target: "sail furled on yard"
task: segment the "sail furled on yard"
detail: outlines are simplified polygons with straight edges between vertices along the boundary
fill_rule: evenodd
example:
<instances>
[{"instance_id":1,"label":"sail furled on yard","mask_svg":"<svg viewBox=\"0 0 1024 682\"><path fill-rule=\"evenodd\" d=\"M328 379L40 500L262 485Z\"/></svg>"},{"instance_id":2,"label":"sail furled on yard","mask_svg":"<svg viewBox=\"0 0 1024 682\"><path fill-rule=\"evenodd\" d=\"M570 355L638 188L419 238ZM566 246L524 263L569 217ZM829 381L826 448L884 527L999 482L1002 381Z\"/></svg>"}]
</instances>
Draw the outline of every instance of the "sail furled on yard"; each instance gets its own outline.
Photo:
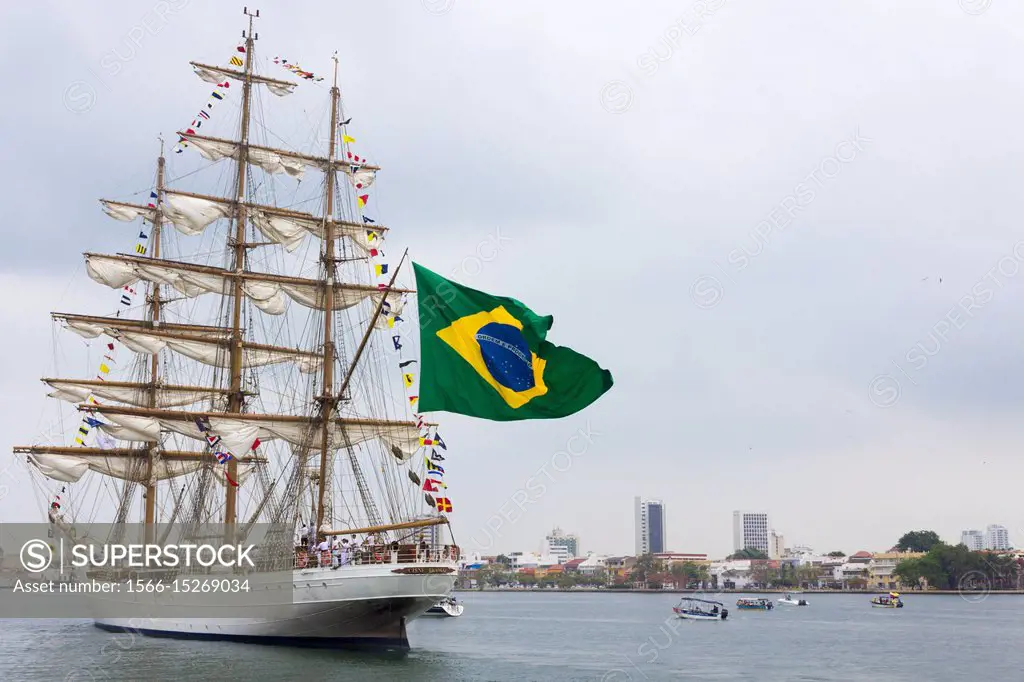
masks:
<instances>
[{"instance_id":1,"label":"sail furled on yard","mask_svg":"<svg viewBox=\"0 0 1024 682\"><path fill-rule=\"evenodd\" d=\"M294 252L309 236L324 239L326 218L314 214L251 203L243 202L253 224L267 240L283 245L288 252ZM171 224L183 235L194 236L202 233L216 221L231 216L236 202L220 197L168 190L164 192L162 222ZM389 228L380 225L332 219L331 228L336 239L348 238L352 246L365 255L369 254L377 237L386 233ZM140 217L153 221L153 209L139 205L109 200L100 200L105 212L116 220L129 221Z\"/></svg>"},{"instance_id":2,"label":"sail furled on yard","mask_svg":"<svg viewBox=\"0 0 1024 682\"><path fill-rule=\"evenodd\" d=\"M155 207L150 207L137 204L107 200L101 200L101 204L105 213L109 216L117 220L124 222L129 222L141 217L151 223L155 221L155 215L156 211Z\"/></svg>"},{"instance_id":3,"label":"sail furled on yard","mask_svg":"<svg viewBox=\"0 0 1024 682\"><path fill-rule=\"evenodd\" d=\"M154 389L147 385L128 382L111 382L95 380L81 380L43 379L54 391L48 396L72 403L85 403L91 395L101 399L142 407L149 406L155 391L155 402L157 407L165 408L186 406L219 399L223 401L223 391L201 387L160 385Z\"/></svg>"},{"instance_id":4,"label":"sail furled on yard","mask_svg":"<svg viewBox=\"0 0 1024 682\"><path fill-rule=\"evenodd\" d=\"M78 319L62 314L54 314L56 318L63 320L68 329L86 338L95 338L104 333L119 340L126 348L140 354L152 355L168 349L204 364L221 368L230 368L230 330L213 327L212 331L198 330L176 330L165 324L159 328L148 328L130 320L93 318ZM242 368L251 368L286 363L294 363L300 372L307 373L317 372L322 362L322 355L315 352L243 342Z\"/></svg>"},{"instance_id":5,"label":"sail furled on yard","mask_svg":"<svg viewBox=\"0 0 1024 682\"><path fill-rule=\"evenodd\" d=\"M247 162L271 174L285 173L293 177L302 178L307 167L323 170L328 165L328 161L321 157L315 157L273 148L250 145L248 147ZM217 161L228 158L237 160L242 146L235 141L180 132L180 136L199 151L202 156L211 161Z\"/></svg>"},{"instance_id":6,"label":"sail furled on yard","mask_svg":"<svg viewBox=\"0 0 1024 682\"><path fill-rule=\"evenodd\" d=\"M206 293L230 294L236 275L225 269L171 261L123 256L85 254L87 271L93 280L113 288L119 288L142 281L171 286L186 297L193 297ZM289 300L308 308L323 309L325 284L319 280L286 277L256 273L246 273L241 276L243 293L263 312L278 316L286 311ZM385 294L378 289L367 285L334 284L334 309L346 309L368 300L379 301Z\"/></svg>"},{"instance_id":7,"label":"sail furled on yard","mask_svg":"<svg viewBox=\"0 0 1024 682\"><path fill-rule=\"evenodd\" d=\"M246 75L243 71L195 62L190 62L199 77L207 82L219 84L229 79L241 82L245 80ZM250 81L266 86L269 91L278 96L284 96L292 93L296 87L296 83L250 74Z\"/></svg>"},{"instance_id":8,"label":"sail furled on yard","mask_svg":"<svg viewBox=\"0 0 1024 682\"><path fill-rule=\"evenodd\" d=\"M183 456L157 452L151 472L148 463L143 457L145 453L136 453L132 456L124 452L105 452L96 448L79 448L73 453L57 453L35 452L26 453L28 461L47 477L56 480L71 483L79 481L89 470L115 478L142 483L150 480L161 481L193 473L204 466L210 466L212 460L197 453L193 456ZM262 461L255 458L239 462L239 476L244 480ZM224 478L222 473L218 479L224 484Z\"/></svg>"},{"instance_id":9,"label":"sail furled on yard","mask_svg":"<svg viewBox=\"0 0 1024 682\"><path fill-rule=\"evenodd\" d=\"M167 411L149 414L144 410L131 411L118 408L95 408L109 423L99 426L103 431L120 440L147 442L159 440L161 432L176 433L190 438L204 440L208 431L221 437L226 448L236 455L247 453L256 439L263 443L281 439L296 447L309 446L323 427L319 419L301 416L179 412ZM408 421L350 418L333 418L330 429L333 442L357 444L376 439L384 443L400 461L408 461L420 447L420 430L416 422Z\"/></svg>"}]
</instances>

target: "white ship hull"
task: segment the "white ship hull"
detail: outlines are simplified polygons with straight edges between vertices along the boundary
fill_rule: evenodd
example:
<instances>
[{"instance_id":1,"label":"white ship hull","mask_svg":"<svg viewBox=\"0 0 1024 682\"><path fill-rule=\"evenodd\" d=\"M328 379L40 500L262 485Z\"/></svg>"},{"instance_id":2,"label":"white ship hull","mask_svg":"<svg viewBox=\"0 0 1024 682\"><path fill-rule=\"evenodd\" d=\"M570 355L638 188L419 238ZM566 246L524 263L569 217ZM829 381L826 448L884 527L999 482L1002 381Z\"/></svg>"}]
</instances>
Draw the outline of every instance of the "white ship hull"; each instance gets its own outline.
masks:
<instances>
[{"instance_id":1,"label":"white ship hull","mask_svg":"<svg viewBox=\"0 0 1024 682\"><path fill-rule=\"evenodd\" d=\"M424 564L376 564L348 566L335 570L328 568L312 568L293 571L293 585L281 587L294 590L292 603L275 607L272 617L267 617L265 606L253 606L261 612L259 617L217 618L217 607L207 607L209 617L203 613L203 606L178 604L159 607L168 617L154 618L96 618L95 625L108 631L130 631L156 637L217 640L325 648L410 648L405 628L408 621L421 615L451 592L456 576L455 564L442 564L452 569L450 574L395 573L394 569L438 568L438 563ZM136 595L139 603L157 603L153 595Z\"/></svg>"}]
</instances>

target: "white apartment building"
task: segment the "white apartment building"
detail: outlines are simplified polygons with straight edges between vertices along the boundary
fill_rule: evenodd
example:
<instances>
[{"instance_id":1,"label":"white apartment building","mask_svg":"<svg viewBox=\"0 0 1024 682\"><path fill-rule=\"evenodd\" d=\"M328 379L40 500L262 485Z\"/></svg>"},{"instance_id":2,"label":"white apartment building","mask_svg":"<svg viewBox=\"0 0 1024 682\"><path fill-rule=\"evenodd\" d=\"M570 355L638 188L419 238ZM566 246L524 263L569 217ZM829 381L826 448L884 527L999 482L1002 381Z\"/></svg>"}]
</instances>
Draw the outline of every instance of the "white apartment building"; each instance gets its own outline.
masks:
<instances>
[{"instance_id":1,"label":"white apartment building","mask_svg":"<svg viewBox=\"0 0 1024 682\"><path fill-rule=\"evenodd\" d=\"M750 548L759 550L770 556L771 550L769 539L769 533L770 525L767 513L759 512L734 511L733 526L733 543L734 551Z\"/></svg>"},{"instance_id":2,"label":"white apartment building","mask_svg":"<svg viewBox=\"0 0 1024 682\"><path fill-rule=\"evenodd\" d=\"M577 536L570 534L565 534L560 528L556 527L545 539L543 550L543 554L557 557L560 563L564 563L570 559L577 557L580 553L579 548L579 540Z\"/></svg>"},{"instance_id":3,"label":"white apartment building","mask_svg":"<svg viewBox=\"0 0 1024 682\"><path fill-rule=\"evenodd\" d=\"M985 548L985 534L979 530L964 530L961 534L961 544L964 544L969 551L979 551Z\"/></svg>"},{"instance_id":4,"label":"white apartment building","mask_svg":"<svg viewBox=\"0 0 1024 682\"><path fill-rule=\"evenodd\" d=\"M1000 525L991 524L987 526L984 539L985 543L985 549L994 550L1009 550L1011 547L1007 528Z\"/></svg>"}]
</instances>

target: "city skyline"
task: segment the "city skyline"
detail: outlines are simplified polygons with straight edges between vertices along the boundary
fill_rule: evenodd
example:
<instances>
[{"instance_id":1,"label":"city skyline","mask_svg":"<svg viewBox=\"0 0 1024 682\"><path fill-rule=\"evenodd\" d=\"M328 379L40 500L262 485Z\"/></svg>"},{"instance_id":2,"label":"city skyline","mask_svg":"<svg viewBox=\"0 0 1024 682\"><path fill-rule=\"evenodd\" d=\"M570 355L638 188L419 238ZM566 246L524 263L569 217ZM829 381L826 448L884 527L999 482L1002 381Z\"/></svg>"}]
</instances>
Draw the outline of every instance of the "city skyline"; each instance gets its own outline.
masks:
<instances>
[{"instance_id":1,"label":"city skyline","mask_svg":"<svg viewBox=\"0 0 1024 682\"><path fill-rule=\"evenodd\" d=\"M889 541L874 545L852 545L827 540L823 543L785 542L785 535L770 527L768 531L769 550L774 539L781 541L777 552L768 551L769 558L778 558L785 550L806 553L826 554L833 551L843 551L848 557L858 552L884 553L893 548L903 534L912 530L936 530L941 541L951 545L964 544L973 551L993 549L1015 549L1009 531L1004 525L988 524L984 530L963 530L956 533L943 533L926 525L920 528L905 528ZM735 552L735 514L750 513L763 517L766 525L771 523L771 516L766 512L743 512L734 510L732 514L732 540L728 550L713 551L691 545L677 546L669 540L664 547L664 553L679 553L706 554L710 557L721 559ZM595 540L585 551L577 543L576 558L590 555L605 556L636 556L635 521L633 547L628 550L609 550L614 544ZM546 535L537 556L545 556L549 539L559 534L580 543L577 535L563 532L562 527L556 525ZM482 556L496 556L513 552L532 552L524 546L509 546L500 551L489 551L468 547L464 548ZM662 500L647 500L635 495L633 499L634 513L638 509L637 501L652 502L666 508ZM968 533L978 533L977 547L965 538ZM1003 543L993 542L992 537L1000 538Z\"/></svg>"}]
</instances>

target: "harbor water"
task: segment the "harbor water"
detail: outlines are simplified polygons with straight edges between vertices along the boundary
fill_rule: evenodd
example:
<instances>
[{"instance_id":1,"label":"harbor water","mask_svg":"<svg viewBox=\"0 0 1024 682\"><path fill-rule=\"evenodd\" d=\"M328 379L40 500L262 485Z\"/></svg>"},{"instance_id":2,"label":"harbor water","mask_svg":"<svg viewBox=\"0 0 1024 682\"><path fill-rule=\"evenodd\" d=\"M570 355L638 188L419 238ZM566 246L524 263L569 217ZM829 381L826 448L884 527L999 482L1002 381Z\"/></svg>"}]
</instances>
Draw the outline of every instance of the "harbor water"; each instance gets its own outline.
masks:
<instances>
[{"instance_id":1,"label":"harbor water","mask_svg":"<svg viewBox=\"0 0 1024 682\"><path fill-rule=\"evenodd\" d=\"M409 626L412 651L402 654L314 650L227 643L157 639L100 631L88 621L0 620L0 679L23 682L63 680L143 680L150 682L201 680L416 680L420 682L470 680L582 680L633 681L657 680L932 681L986 679L1019 680L1024 669L1024 597L1011 595L974 598L906 594L903 610L872 609L867 595L808 594L809 607L778 606L772 611L740 611L734 607L738 594L717 596L731 612L726 622L696 622L674 619L671 610L681 595L533 592L458 592L467 609L460 618L421 618Z\"/></svg>"}]
</instances>

